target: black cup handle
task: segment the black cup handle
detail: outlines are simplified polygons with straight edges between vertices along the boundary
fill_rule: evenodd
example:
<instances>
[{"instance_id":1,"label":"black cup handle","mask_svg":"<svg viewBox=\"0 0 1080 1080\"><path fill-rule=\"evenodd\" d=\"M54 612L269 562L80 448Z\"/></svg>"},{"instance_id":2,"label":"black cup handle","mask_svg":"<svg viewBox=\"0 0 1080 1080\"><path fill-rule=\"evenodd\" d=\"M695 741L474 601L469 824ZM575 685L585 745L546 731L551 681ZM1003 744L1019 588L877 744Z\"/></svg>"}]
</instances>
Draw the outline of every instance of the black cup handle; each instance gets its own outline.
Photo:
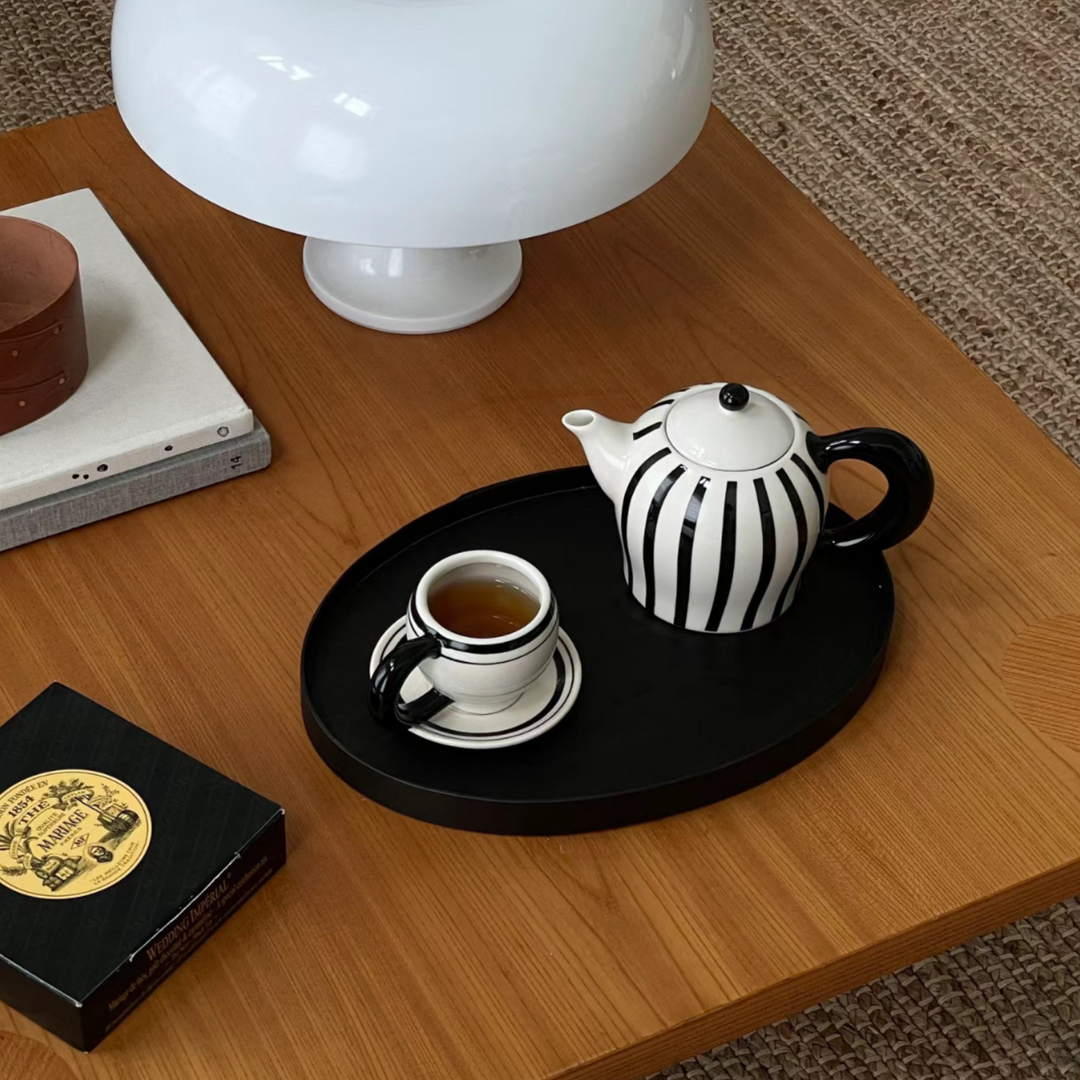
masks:
<instances>
[{"instance_id":1,"label":"black cup handle","mask_svg":"<svg viewBox=\"0 0 1080 1080\"><path fill-rule=\"evenodd\" d=\"M922 524L933 502L935 487L934 475L927 457L911 439L895 431L877 428L859 428L825 437L808 434L807 447L819 471L825 472L838 461L852 459L866 462L884 474L889 483L887 494L876 508L860 519L822 532L819 543L825 546L848 549L857 547L880 551L895 546L907 538Z\"/></svg>"},{"instance_id":2,"label":"black cup handle","mask_svg":"<svg viewBox=\"0 0 1080 1080\"><path fill-rule=\"evenodd\" d=\"M452 701L433 689L409 704L401 702L401 693L405 683L413 671L422 661L440 655L441 647L434 637L426 636L401 641L380 664L371 679L369 699L369 709L378 722L389 727L414 727L431 719Z\"/></svg>"}]
</instances>

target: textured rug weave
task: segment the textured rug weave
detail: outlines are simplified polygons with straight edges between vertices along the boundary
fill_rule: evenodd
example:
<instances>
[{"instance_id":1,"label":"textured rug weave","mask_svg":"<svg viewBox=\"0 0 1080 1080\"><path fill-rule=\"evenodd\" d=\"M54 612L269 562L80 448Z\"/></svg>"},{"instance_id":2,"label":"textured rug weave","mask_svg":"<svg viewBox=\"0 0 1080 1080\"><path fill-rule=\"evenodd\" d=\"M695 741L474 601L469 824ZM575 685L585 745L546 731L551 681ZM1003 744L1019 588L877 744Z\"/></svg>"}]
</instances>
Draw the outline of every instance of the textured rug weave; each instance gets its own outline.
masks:
<instances>
[{"instance_id":1,"label":"textured rug weave","mask_svg":"<svg viewBox=\"0 0 1080 1080\"><path fill-rule=\"evenodd\" d=\"M43 122L62 116L75 115L112 103L109 69L109 32L113 0L0 0L0 131Z\"/></svg>"},{"instance_id":2,"label":"textured rug weave","mask_svg":"<svg viewBox=\"0 0 1080 1080\"><path fill-rule=\"evenodd\" d=\"M885 1080L1078 1080L1080 1069L1080 904L1071 900L1044 913L810 1009L795 1018L766 1028L657 1075L678 1080Z\"/></svg>"},{"instance_id":3,"label":"textured rug weave","mask_svg":"<svg viewBox=\"0 0 1080 1080\"><path fill-rule=\"evenodd\" d=\"M712 0L718 36L717 102L727 115L1067 451L1080 461L1080 0ZM1080 1080L1080 903L1069 902L677 1066L663 1074L679 1080ZM0 0L0 131L109 104L108 27L111 0Z\"/></svg>"},{"instance_id":4,"label":"textured rug weave","mask_svg":"<svg viewBox=\"0 0 1080 1080\"><path fill-rule=\"evenodd\" d=\"M716 101L738 126L1071 455L1080 461L1080 2L1076 0L713 0L719 57Z\"/></svg>"}]
</instances>

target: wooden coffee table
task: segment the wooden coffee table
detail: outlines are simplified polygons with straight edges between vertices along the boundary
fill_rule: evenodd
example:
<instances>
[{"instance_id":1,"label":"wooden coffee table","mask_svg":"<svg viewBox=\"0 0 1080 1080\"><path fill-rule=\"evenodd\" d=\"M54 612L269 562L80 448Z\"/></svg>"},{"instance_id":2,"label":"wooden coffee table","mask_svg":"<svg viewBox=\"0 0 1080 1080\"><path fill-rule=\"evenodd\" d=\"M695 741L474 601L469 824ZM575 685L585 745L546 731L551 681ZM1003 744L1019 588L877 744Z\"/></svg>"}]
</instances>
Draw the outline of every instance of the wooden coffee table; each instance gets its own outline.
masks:
<instances>
[{"instance_id":1,"label":"wooden coffee table","mask_svg":"<svg viewBox=\"0 0 1080 1080\"><path fill-rule=\"evenodd\" d=\"M229 215L181 189L140 154L111 110L0 138L0 207L92 186L274 436L277 462L269 471L0 556L0 708L10 713L60 679L288 807L290 865L89 1057L81 1057L15 1014L0 1015L0 1051L29 1062L51 1045L57 1075L99 1080L412 1080L629 1080L1080 891L1080 723L1066 660L1080 635L1080 476L1072 464L716 112L691 157L649 196L589 225L527 243L526 283L507 308L475 329L416 340L368 333L331 316L302 284L301 240ZM299 714L298 659L303 632L320 598L355 557L413 517L479 484L580 461L577 443L558 426L563 411L585 405L625 419L671 388L720 378L762 385L798 405L821 432L876 422L911 433L935 461L940 497L924 530L890 557L898 588L898 622L887 670L866 708L835 741L789 774L721 805L642 827L570 838L518 839L456 833L403 818L364 799L329 773L306 740ZM875 474L847 469L836 476L837 501L858 512L879 494Z\"/></svg>"}]
</instances>

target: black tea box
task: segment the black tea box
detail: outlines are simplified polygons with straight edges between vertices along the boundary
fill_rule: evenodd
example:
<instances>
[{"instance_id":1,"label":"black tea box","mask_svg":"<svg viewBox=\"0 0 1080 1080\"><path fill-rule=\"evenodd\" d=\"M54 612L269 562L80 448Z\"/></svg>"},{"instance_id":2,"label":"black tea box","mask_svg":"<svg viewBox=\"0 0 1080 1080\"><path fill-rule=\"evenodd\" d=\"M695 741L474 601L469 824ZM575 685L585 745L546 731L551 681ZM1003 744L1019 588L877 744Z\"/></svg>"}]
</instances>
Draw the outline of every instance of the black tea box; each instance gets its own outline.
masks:
<instances>
[{"instance_id":1,"label":"black tea box","mask_svg":"<svg viewBox=\"0 0 1080 1080\"><path fill-rule=\"evenodd\" d=\"M54 684L0 728L0 999L74 1046L88 1051L115 1027L285 863L284 810L65 686Z\"/></svg>"}]
</instances>

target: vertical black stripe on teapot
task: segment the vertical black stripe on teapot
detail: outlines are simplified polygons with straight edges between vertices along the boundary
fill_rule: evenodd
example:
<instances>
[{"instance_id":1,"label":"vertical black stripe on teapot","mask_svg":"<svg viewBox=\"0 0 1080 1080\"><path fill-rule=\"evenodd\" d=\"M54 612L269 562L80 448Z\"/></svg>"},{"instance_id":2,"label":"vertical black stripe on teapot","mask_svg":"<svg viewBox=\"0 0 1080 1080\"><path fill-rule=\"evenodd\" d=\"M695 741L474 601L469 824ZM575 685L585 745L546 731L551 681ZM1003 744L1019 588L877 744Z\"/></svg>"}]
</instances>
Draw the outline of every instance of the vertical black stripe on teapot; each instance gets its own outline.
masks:
<instances>
[{"instance_id":1,"label":"vertical black stripe on teapot","mask_svg":"<svg viewBox=\"0 0 1080 1080\"><path fill-rule=\"evenodd\" d=\"M597 482L615 505L626 580L634 598L652 614L683 629L727 634L763 627L785 613L794 601L803 572L818 544L853 550L881 550L906 540L924 520L934 497L934 477L926 456L908 437L888 429L864 428L820 438L789 405L765 391L731 382L691 386L657 402L633 424L617 423L587 409L566 414L562 423L580 439ZM829 500L829 467L844 458L865 461L884 473L890 485L884 500L865 517L833 529L823 529Z\"/></svg>"}]
</instances>

